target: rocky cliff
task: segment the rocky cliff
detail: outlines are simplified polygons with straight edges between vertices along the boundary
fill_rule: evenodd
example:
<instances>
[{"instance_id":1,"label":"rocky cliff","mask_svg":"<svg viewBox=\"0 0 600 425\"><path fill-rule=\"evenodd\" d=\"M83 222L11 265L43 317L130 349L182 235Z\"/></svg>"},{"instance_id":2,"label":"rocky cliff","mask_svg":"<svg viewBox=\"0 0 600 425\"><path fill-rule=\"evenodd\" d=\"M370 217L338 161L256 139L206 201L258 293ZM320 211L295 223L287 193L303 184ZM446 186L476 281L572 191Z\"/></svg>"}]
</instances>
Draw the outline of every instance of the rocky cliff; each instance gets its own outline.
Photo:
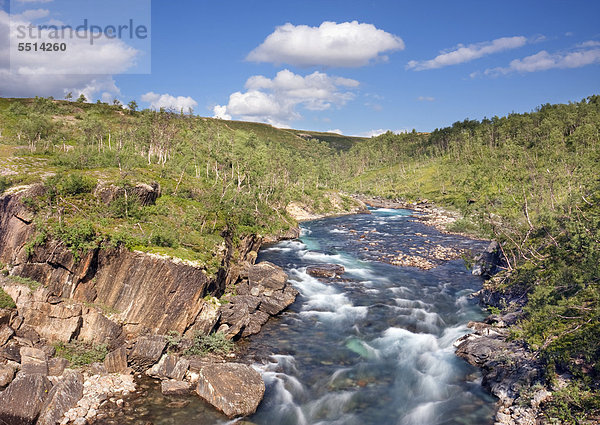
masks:
<instances>
[{"instance_id":1,"label":"rocky cliff","mask_svg":"<svg viewBox=\"0 0 600 425\"><path fill-rule=\"evenodd\" d=\"M123 324L125 334L134 336L145 333L162 334L172 331L184 334L193 330L211 331L219 317L212 304L205 301L205 297L221 297L227 288L240 280L240 273L255 261L262 239L254 235L248 236L234 247L229 234L224 234L226 246L221 263L221 267L215 277L209 278L203 268L184 261L140 252L132 252L122 248L98 248L90 251L79 259L59 241L51 240L32 248L30 242L35 233L33 215L21 201L24 197L36 197L42 189L39 185L15 191L0 198L0 262L9 266L11 274L32 279L42 284L51 296L78 301L88 305L95 305L112 313L112 320Z\"/></svg>"}]
</instances>

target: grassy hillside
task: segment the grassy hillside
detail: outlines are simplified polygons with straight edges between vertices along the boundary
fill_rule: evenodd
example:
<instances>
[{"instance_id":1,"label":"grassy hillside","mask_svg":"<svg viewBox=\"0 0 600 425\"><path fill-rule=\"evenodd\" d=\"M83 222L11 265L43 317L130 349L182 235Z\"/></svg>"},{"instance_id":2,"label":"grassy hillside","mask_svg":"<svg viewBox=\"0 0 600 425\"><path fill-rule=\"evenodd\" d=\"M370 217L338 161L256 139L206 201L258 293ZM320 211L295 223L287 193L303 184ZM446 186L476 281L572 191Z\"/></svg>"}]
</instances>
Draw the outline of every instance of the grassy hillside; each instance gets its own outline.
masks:
<instances>
[{"instance_id":1,"label":"grassy hillside","mask_svg":"<svg viewBox=\"0 0 600 425\"><path fill-rule=\"evenodd\" d=\"M0 191L22 184L45 182L45 196L30 201L30 208L36 212L39 231L38 244L49 237L61 238L75 253L102 243L124 244L131 249L156 252L198 262L214 273L219 260L218 252L223 249L223 230L231 231L236 238L250 233L276 234L296 224L284 209L291 200L300 201L321 212L331 208L325 195L336 184L328 163L337 152L325 142L303 139L290 132L259 124L222 121L161 111L127 112L118 106L37 99L0 99ZM159 183L163 193L154 205L142 206L133 195L139 183L150 184ZM107 206L93 192L113 186L119 188L117 198Z\"/></svg>"}]
</instances>

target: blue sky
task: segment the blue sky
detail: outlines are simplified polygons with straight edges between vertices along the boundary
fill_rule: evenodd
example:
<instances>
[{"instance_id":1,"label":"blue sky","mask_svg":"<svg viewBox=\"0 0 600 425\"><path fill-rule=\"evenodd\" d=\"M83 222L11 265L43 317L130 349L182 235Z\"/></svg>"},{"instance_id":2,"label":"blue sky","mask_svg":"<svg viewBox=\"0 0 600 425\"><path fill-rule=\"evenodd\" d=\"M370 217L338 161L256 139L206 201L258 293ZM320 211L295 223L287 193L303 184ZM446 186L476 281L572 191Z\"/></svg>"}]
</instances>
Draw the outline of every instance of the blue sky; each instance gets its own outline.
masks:
<instances>
[{"instance_id":1,"label":"blue sky","mask_svg":"<svg viewBox=\"0 0 600 425\"><path fill-rule=\"evenodd\" d=\"M134 98L141 107L192 107L197 115L269 122L274 125L322 131L339 130L345 134L366 135L385 130L410 130L429 131L463 119L530 111L540 104L574 101L600 92L600 2L594 1L361 1L343 0L263 1L152 1L151 51L152 67L149 74L122 74L124 68L132 70L136 59L128 56L122 45L114 47L118 60L105 59L93 69L102 69L102 74L69 76L67 61L63 75L22 76L3 73L0 56L0 96L64 95L65 91L83 92L92 100L117 98L126 103ZM13 0L22 9L50 11L36 22L53 17L53 1Z\"/></svg>"}]
</instances>

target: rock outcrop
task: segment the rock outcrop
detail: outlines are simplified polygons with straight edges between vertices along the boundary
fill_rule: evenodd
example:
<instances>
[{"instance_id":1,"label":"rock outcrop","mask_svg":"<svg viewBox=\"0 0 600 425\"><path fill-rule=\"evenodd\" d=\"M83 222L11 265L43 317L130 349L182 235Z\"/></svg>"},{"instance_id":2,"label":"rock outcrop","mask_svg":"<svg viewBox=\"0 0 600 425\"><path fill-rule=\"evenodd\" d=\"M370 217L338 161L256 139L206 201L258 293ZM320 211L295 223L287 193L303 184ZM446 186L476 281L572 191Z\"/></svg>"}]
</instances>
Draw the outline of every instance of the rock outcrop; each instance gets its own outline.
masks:
<instances>
[{"instance_id":1,"label":"rock outcrop","mask_svg":"<svg viewBox=\"0 0 600 425\"><path fill-rule=\"evenodd\" d=\"M506 425L535 425L539 410L539 405L550 397L550 393L543 385L540 365L526 347L516 342L508 341L508 330L504 327L515 319L513 314L505 319L498 317L488 317L487 323L473 322L468 323L474 332L463 337L455 342L456 354L471 364L481 369L483 376L482 385L499 398L499 405L496 417L496 423Z\"/></svg>"},{"instance_id":2,"label":"rock outcrop","mask_svg":"<svg viewBox=\"0 0 600 425\"><path fill-rule=\"evenodd\" d=\"M288 281L288 275L279 267L267 261L247 266L241 275L240 280L234 287L237 294L228 298L229 303L220 306L220 331L224 332L229 339L257 334L270 317L278 314L294 302L298 293Z\"/></svg>"},{"instance_id":3,"label":"rock outcrop","mask_svg":"<svg viewBox=\"0 0 600 425\"><path fill-rule=\"evenodd\" d=\"M196 389L198 395L230 418L249 415L255 412L264 395L265 385L259 373L249 366L237 363L206 363L198 368L199 377Z\"/></svg>"},{"instance_id":4,"label":"rock outcrop","mask_svg":"<svg viewBox=\"0 0 600 425\"><path fill-rule=\"evenodd\" d=\"M233 260L253 262L261 242L261 238L251 237L244 239L238 248L239 256L235 258L233 246L229 247L223 261L222 268L215 278L209 279L202 268L191 263L139 252L106 248L92 250L79 259L59 241L50 240L32 250L27 245L34 235L33 214L19 201L24 197L38 197L44 190L42 185L35 185L0 198L0 262L10 265L12 274L33 279L47 288L49 296L79 301L87 305L96 304L111 312L115 321L125 323L125 334L138 335L146 332L163 334L171 330L183 333L191 329L208 332L216 323L215 317L206 314L211 312L203 299L206 295L221 296L227 283L238 279L237 269L230 266ZM99 343L98 339L113 339L119 330L106 322L93 325L95 321L104 321L101 316L87 316L83 325L78 323L82 315L65 305L55 306L35 303L41 300L31 300L29 321L32 326L37 322L45 327L41 334L60 340L68 340L76 336L76 328L81 328L81 338ZM142 202L150 202L160 189L146 185L137 185L136 189ZM105 333L87 333L90 328L106 329ZM110 201L114 191L107 190L106 201ZM48 323L43 321L43 316L58 319ZM34 314L40 308L47 310Z\"/></svg>"},{"instance_id":5,"label":"rock outcrop","mask_svg":"<svg viewBox=\"0 0 600 425\"><path fill-rule=\"evenodd\" d=\"M481 253L475 260L472 272L473 275L481 276L488 279L499 271L500 268L505 265L504 257L500 246L498 242L492 241L483 253Z\"/></svg>"}]
</instances>

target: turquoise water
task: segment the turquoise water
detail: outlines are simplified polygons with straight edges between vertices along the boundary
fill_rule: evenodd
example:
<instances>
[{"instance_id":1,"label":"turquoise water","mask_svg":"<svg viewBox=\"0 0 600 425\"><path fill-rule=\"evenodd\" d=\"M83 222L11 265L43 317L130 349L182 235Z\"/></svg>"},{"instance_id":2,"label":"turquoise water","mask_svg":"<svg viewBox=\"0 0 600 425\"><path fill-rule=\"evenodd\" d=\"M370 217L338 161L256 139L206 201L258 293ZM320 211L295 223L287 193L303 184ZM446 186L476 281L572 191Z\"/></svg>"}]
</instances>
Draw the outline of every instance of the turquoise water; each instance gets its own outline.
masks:
<instances>
[{"instance_id":1,"label":"turquoise water","mask_svg":"<svg viewBox=\"0 0 600 425\"><path fill-rule=\"evenodd\" d=\"M454 355L453 341L468 332L467 321L482 319L482 310L467 296L481 287L481 280L471 275L461 260L450 261L428 271L395 266L380 261L386 253L407 252L425 244L477 250L482 248L482 243L440 233L415 221L408 211L380 209L371 214L324 219L304 224L300 240L286 241L262 250L258 261L267 260L284 267L300 294L296 304L278 320L270 323L250 342L250 350L255 352L256 364L267 384L266 396L258 411L249 420L257 424L474 424L493 424L494 400L481 389L479 372ZM321 263L342 264L347 272L339 278L320 280L306 274L306 266ZM259 361L270 353L269 361Z\"/></svg>"}]
</instances>

